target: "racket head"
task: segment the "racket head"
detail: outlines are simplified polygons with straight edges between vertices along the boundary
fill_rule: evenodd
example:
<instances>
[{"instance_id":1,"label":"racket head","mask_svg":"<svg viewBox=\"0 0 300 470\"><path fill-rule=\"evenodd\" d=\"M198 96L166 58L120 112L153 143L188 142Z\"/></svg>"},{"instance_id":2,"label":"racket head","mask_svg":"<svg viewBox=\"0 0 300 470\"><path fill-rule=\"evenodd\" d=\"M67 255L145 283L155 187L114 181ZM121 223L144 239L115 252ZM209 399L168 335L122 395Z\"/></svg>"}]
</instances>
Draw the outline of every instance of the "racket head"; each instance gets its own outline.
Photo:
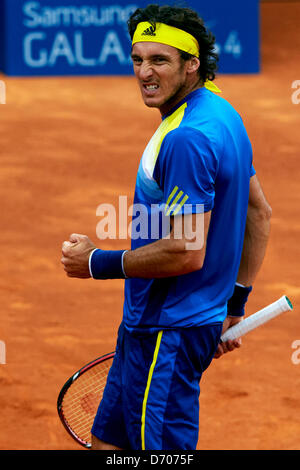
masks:
<instances>
[{"instance_id":1,"label":"racket head","mask_svg":"<svg viewBox=\"0 0 300 470\"><path fill-rule=\"evenodd\" d=\"M116 352L112 352L99 357L81 368L70 377L63 386L59 394L57 401L57 409L59 417L65 429L77 443L86 448L91 448L91 429L106 384L107 376Z\"/></svg>"}]
</instances>

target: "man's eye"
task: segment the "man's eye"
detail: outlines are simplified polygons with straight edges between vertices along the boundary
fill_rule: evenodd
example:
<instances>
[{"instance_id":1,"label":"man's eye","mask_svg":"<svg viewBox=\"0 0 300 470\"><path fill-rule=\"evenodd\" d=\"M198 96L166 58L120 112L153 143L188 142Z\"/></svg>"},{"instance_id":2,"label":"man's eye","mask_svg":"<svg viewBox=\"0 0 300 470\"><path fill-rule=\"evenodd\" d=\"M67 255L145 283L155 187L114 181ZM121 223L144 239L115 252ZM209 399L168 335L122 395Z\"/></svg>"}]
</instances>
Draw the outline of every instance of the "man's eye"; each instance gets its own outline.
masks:
<instances>
[{"instance_id":1,"label":"man's eye","mask_svg":"<svg viewBox=\"0 0 300 470\"><path fill-rule=\"evenodd\" d=\"M141 64L142 60L139 58L132 58L133 63L136 64Z\"/></svg>"}]
</instances>

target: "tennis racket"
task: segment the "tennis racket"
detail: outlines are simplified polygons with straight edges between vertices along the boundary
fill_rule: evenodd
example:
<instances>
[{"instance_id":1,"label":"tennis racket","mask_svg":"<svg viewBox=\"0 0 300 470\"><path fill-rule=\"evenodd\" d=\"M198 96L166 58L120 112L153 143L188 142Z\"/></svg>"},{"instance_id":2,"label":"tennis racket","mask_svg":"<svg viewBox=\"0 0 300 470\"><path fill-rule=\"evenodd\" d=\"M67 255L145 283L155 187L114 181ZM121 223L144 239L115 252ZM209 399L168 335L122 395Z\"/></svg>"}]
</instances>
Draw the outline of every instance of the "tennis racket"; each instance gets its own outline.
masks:
<instances>
[{"instance_id":1,"label":"tennis racket","mask_svg":"<svg viewBox=\"0 0 300 470\"><path fill-rule=\"evenodd\" d=\"M233 340L238 338L242 336L265 323L274 318L280 314L293 309L292 303L286 296L282 296L280 299L251 315L244 320L228 329L221 337L221 341Z\"/></svg>"},{"instance_id":2,"label":"tennis racket","mask_svg":"<svg viewBox=\"0 0 300 470\"><path fill-rule=\"evenodd\" d=\"M108 373L115 353L111 353L100 357L83 367L73 375L68 380L63 387L58 397L57 406L59 416L66 430L75 440L79 444L87 448L91 448L91 430L98 407L101 400L106 383ZM286 296L282 296L281 298L259 311L251 315L241 322L228 329L221 337L222 341L232 340L240 337L282 313L293 309L291 302Z\"/></svg>"},{"instance_id":3,"label":"tennis racket","mask_svg":"<svg viewBox=\"0 0 300 470\"><path fill-rule=\"evenodd\" d=\"M75 440L79 444L87 448L91 448L91 430L98 407L101 400L106 383L108 373L112 363L115 353L113 352L98 358L84 366L69 378L62 388L58 397L57 404L58 414L62 423L67 431Z\"/></svg>"}]
</instances>

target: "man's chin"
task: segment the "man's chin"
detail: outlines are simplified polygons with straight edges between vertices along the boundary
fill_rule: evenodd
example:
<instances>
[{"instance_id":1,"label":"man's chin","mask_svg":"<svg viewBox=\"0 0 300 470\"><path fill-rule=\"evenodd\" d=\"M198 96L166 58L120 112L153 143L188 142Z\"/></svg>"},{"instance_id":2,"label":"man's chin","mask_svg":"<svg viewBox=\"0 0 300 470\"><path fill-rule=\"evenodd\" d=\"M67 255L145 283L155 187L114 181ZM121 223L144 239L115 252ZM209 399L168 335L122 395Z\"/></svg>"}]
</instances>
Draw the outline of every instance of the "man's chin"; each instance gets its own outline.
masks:
<instances>
[{"instance_id":1,"label":"man's chin","mask_svg":"<svg viewBox=\"0 0 300 470\"><path fill-rule=\"evenodd\" d=\"M159 108L161 105L161 103L156 100L150 99L143 96L143 99L144 103L147 107L154 108Z\"/></svg>"},{"instance_id":2,"label":"man's chin","mask_svg":"<svg viewBox=\"0 0 300 470\"><path fill-rule=\"evenodd\" d=\"M150 108L160 108L160 106L156 103L152 103L144 102L145 105Z\"/></svg>"}]
</instances>

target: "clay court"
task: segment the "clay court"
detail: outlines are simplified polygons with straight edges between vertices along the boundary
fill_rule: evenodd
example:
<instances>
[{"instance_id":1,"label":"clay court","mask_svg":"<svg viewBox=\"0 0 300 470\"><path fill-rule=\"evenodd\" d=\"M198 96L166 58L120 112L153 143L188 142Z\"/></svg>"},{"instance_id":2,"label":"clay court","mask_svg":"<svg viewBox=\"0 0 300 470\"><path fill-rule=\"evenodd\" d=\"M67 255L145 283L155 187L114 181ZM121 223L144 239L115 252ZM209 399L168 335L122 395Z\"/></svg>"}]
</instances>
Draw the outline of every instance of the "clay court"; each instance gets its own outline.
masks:
<instances>
[{"instance_id":1,"label":"clay court","mask_svg":"<svg viewBox=\"0 0 300 470\"><path fill-rule=\"evenodd\" d=\"M140 155L160 121L159 112L145 108L133 77L53 78L35 79L1 77L7 87L7 104L0 107L1 266L0 290L1 310L0 339L6 343L6 364L0 364L0 449L80 449L62 427L56 412L56 401L60 388L73 372L96 357L114 350L117 331L122 316L123 282L67 279L60 263L62 242L73 232L87 234L97 245L107 249L129 248L130 240L96 240L97 206L105 202L118 205L118 195L127 195L131 202ZM226 99L233 104L242 116L254 148L254 166L273 210L271 236L265 260L248 303L247 314L251 314L285 294L293 301L294 311L283 315L245 337L241 349L214 361L204 376L200 401L200 429L198 449L300 449L300 364L292 363L292 343L300 338L298 305L300 298L299 266L300 204L299 186L300 106L292 103L292 83L300 78L300 32L299 27L300 3L268 3L262 5L262 72L258 75L221 75L216 81Z\"/></svg>"}]
</instances>

